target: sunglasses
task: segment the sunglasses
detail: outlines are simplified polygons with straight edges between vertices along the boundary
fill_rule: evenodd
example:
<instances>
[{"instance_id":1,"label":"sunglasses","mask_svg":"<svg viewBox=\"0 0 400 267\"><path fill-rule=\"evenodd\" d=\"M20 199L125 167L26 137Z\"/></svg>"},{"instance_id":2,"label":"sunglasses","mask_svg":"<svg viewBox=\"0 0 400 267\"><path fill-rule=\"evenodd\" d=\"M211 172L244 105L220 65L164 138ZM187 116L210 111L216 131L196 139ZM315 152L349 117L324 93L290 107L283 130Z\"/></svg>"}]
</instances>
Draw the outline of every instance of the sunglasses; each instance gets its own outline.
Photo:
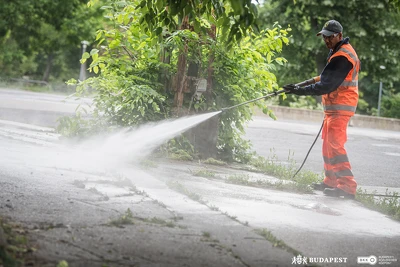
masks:
<instances>
[{"instance_id":1,"label":"sunglasses","mask_svg":"<svg viewBox=\"0 0 400 267\"><path fill-rule=\"evenodd\" d=\"M334 33L336 34L333 34L329 36L323 35L322 33L322 38L325 39L331 39L337 36L339 33Z\"/></svg>"}]
</instances>

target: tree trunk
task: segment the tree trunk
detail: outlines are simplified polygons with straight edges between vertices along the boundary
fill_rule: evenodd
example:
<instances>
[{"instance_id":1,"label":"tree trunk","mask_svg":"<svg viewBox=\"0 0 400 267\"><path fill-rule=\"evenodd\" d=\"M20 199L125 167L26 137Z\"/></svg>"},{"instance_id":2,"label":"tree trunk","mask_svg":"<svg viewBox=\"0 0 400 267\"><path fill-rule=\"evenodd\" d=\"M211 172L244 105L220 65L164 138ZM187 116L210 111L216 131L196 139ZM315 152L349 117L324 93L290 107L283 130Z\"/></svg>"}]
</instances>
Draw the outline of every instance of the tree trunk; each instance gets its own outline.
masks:
<instances>
[{"instance_id":1,"label":"tree trunk","mask_svg":"<svg viewBox=\"0 0 400 267\"><path fill-rule=\"evenodd\" d=\"M205 121L189 131L187 136L194 146L194 147L199 154L199 157L203 159L212 158L217 158L217 146L218 136L219 120L219 116L215 116ZM207 73L207 88L205 94L206 100L208 105L211 106L212 104L213 98L212 94L213 90L213 75L214 73L213 64L215 57L214 52L210 50ZM216 29L215 25L212 25L208 35L215 40Z\"/></svg>"},{"instance_id":2,"label":"tree trunk","mask_svg":"<svg viewBox=\"0 0 400 267\"><path fill-rule=\"evenodd\" d=\"M44 73L43 78L42 80L48 82L52 67L54 57L55 56L51 53L47 55L47 59L46 68Z\"/></svg>"},{"instance_id":3,"label":"tree trunk","mask_svg":"<svg viewBox=\"0 0 400 267\"><path fill-rule=\"evenodd\" d=\"M183 90L184 88L184 83L186 75L187 65L187 60L186 56L188 51L188 48L186 44L185 47L183 51L180 51L180 56L179 54L178 60L176 84L176 90L174 98L174 105L177 109L177 114L179 115L183 104L184 94ZM187 15L183 20L181 25L181 29L188 29L189 27L189 21Z\"/></svg>"},{"instance_id":4,"label":"tree trunk","mask_svg":"<svg viewBox=\"0 0 400 267\"><path fill-rule=\"evenodd\" d=\"M171 86L167 68L163 67L161 72L159 76L159 81L164 87L164 92L168 94L170 93L170 86ZM169 65L170 63L171 58L170 53L170 49L166 48L164 48L161 53L160 60L162 62Z\"/></svg>"},{"instance_id":5,"label":"tree trunk","mask_svg":"<svg viewBox=\"0 0 400 267\"><path fill-rule=\"evenodd\" d=\"M210 51L210 54L208 64L207 75L208 73L207 80L207 88L205 96L207 101L207 104L210 105L212 104L212 100L213 100L212 96L213 88L213 73L214 75L213 63L215 59L215 56L214 51ZM211 39L215 40L216 36L216 27L215 25L211 25L211 28L209 32L209 35Z\"/></svg>"}]
</instances>

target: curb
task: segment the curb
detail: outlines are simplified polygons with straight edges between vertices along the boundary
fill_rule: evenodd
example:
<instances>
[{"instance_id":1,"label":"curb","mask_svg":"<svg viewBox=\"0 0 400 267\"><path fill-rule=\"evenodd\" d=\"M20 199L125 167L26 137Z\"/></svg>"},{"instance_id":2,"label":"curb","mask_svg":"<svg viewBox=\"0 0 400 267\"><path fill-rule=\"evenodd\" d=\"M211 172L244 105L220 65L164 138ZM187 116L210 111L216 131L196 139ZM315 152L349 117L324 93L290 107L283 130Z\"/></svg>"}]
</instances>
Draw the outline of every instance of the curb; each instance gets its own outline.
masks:
<instances>
[{"instance_id":1,"label":"curb","mask_svg":"<svg viewBox=\"0 0 400 267\"><path fill-rule=\"evenodd\" d=\"M377 117L373 116L369 116L356 114L351 118L349 126L386 130L395 131L400 131L400 119L388 118ZM304 121L321 122L325 114L320 110L314 110L295 108L286 107L280 106L268 106L274 112L275 116L279 119L284 119ZM269 116L264 114L261 109L255 107L254 111L254 115L261 116Z\"/></svg>"}]
</instances>

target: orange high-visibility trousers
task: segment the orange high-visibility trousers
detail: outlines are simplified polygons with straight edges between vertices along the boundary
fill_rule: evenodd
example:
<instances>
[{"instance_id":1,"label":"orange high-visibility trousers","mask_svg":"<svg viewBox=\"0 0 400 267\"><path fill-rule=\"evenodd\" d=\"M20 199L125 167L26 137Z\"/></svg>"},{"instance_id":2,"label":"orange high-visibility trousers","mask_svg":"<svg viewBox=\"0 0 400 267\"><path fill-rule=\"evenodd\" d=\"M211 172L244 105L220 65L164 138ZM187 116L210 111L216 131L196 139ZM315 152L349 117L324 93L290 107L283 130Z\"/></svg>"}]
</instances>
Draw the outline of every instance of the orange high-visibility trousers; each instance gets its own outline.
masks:
<instances>
[{"instance_id":1,"label":"orange high-visibility trousers","mask_svg":"<svg viewBox=\"0 0 400 267\"><path fill-rule=\"evenodd\" d=\"M347 153L344 147L347 140L347 126L351 116L336 114L325 114L322 136L323 142L322 150L324 162L325 177L324 182L326 185L339 188L348 193L352 194L356 193L357 184L354 178L348 158Z\"/></svg>"}]
</instances>

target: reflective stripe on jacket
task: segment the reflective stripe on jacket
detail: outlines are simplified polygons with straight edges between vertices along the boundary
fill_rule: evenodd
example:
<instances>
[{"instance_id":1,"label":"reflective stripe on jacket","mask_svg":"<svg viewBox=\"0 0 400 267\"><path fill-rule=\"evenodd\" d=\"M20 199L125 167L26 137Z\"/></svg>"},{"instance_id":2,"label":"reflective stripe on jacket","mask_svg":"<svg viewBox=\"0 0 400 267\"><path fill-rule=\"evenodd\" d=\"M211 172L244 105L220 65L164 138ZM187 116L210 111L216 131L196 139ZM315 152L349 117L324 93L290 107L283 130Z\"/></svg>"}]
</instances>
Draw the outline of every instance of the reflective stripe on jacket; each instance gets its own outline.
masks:
<instances>
[{"instance_id":1,"label":"reflective stripe on jacket","mask_svg":"<svg viewBox=\"0 0 400 267\"><path fill-rule=\"evenodd\" d=\"M324 112L327 114L339 114L348 115L352 116L355 113L358 101L358 77L360 66L360 62L356 53L352 46L349 44L343 44L336 53L333 54L328 60L329 63L332 58L339 56L344 56L352 63L353 67L344 80L340 86L334 91L328 94L322 96L322 100L324 107Z\"/></svg>"}]
</instances>

